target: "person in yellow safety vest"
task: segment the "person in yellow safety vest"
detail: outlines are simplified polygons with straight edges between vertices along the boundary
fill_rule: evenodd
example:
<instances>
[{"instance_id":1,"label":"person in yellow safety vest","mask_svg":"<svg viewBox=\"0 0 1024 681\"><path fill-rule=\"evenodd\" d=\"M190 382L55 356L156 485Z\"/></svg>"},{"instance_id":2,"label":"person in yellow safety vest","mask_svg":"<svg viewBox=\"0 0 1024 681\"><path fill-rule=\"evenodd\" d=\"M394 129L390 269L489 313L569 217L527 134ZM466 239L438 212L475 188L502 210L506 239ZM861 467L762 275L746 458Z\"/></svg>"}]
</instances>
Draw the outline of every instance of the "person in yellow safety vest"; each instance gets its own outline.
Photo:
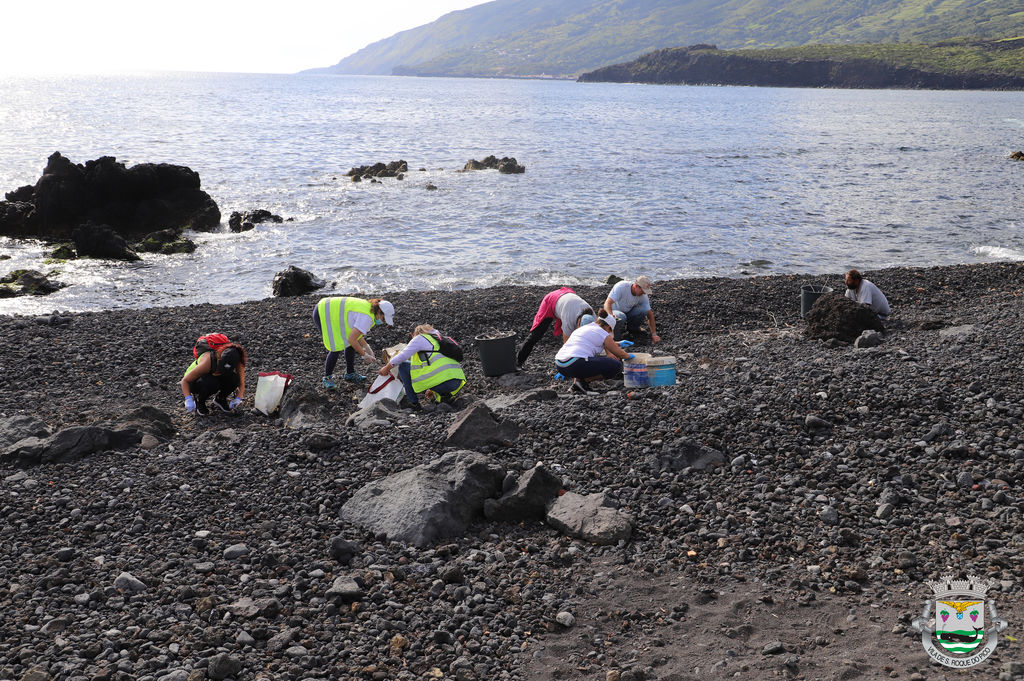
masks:
<instances>
[{"instance_id":1,"label":"person in yellow safety vest","mask_svg":"<svg viewBox=\"0 0 1024 681\"><path fill-rule=\"evenodd\" d=\"M443 354L440 350L440 333L429 324L423 324L416 327L412 333L410 343L378 371L379 376L387 376L394 367L398 367L399 377L403 384L409 403L414 411L422 411L422 406L419 401L418 393L423 393L426 399L432 402L452 402L466 383L465 374L459 362Z\"/></svg>"},{"instance_id":2,"label":"person in yellow safety vest","mask_svg":"<svg viewBox=\"0 0 1024 681\"><path fill-rule=\"evenodd\" d=\"M337 385L332 377L339 356L344 353L346 364L345 381L362 382L367 378L355 371L354 363L356 352L369 362L377 363L376 355L364 337L374 325L382 321L393 327L395 308L389 301L376 298L368 300L352 297L327 297L320 300L315 307L314 316L322 335L324 346L328 350L322 384L328 390L336 389Z\"/></svg>"}]
</instances>

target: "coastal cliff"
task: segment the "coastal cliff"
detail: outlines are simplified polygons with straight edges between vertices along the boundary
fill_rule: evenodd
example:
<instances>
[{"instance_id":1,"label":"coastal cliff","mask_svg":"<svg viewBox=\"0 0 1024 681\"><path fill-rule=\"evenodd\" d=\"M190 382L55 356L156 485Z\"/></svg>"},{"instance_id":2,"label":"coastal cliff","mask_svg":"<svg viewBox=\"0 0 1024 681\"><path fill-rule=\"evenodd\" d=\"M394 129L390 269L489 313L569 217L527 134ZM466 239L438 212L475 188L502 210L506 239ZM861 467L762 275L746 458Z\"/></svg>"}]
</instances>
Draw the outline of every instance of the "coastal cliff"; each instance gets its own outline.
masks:
<instances>
[{"instance_id":1,"label":"coastal cliff","mask_svg":"<svg viewBox=\"0 0 1024 681\"><path fill-rule=\"evenodd\" d=\"M827 49L819 45L817 51L803 50L720 50L709 44L658 50L630 62L611 65L579 76L579 82L624 82L666 84L767 86L772 87L943 89L973 89L1014 90L1024 88L1024 73L986 72L980 69L956 70L942 67L937 59L912 59L905 50L898 54L881 49L883 56L869 57L874 46L862 46L861 50ZM935 57L929 51L941 50L944 46L920 46L919 54ZM1013 41L1024 44L1024 40Z\"/></svg>"}]
</instances>

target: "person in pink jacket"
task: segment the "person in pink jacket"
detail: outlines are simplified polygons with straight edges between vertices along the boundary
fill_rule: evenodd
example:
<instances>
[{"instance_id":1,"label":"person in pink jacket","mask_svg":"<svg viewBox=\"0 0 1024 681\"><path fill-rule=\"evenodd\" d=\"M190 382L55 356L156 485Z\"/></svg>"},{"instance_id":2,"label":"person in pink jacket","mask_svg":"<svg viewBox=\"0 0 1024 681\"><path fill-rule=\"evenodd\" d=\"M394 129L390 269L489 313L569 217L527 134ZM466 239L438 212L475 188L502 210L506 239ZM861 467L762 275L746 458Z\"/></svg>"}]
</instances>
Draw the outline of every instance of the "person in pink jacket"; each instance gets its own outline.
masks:
<instances>
[{"instance_id":1,"label":"person in pink jacket","mask_svg":"<svg viewBox=\"0 0 1024 681\"><path fill-rule=\"evenodd\" d=\"M553 335L564 343L571 333L578 327L580 317L586 314L593 314L593 308L569 287L563 287L545 295L536 314L528 336L517 356L517 371L522 369L533 348L554 321Z\"/></svg>"}]
</instances>

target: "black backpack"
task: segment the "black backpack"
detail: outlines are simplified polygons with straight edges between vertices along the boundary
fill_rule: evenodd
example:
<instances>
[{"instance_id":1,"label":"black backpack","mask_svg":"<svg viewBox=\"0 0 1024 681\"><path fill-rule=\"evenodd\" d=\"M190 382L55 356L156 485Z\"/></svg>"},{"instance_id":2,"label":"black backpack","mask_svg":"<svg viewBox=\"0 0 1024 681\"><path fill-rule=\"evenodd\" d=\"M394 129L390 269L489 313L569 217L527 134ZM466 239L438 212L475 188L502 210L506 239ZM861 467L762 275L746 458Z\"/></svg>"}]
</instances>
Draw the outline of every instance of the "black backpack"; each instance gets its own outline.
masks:
<instances>
[{"instance_id":1,"label":"black backpack","mask_svg":"<svg viewBox=\"0 0 1024 681\"><path fill-rule=\"evenodd\" d=\"M443 355L457 362L462 362L464 355L462 348L453 338L445 336L439 336L432 333L429 335L439 344L438 351ZM425 361L430 353L420 351L421 360Z\"/></svg>"},{"instance_id":2,"label":"black backpack","mask_svg":"<svg viewBox=\"0 0 1024 681\"><path fill-rule=\"evenodd\" d=\"M458 362L462 362L464 355L462 348L452 337L442 336L438 339L439 343L439 351L445 356Z\"/></svg>"}]
</instances>

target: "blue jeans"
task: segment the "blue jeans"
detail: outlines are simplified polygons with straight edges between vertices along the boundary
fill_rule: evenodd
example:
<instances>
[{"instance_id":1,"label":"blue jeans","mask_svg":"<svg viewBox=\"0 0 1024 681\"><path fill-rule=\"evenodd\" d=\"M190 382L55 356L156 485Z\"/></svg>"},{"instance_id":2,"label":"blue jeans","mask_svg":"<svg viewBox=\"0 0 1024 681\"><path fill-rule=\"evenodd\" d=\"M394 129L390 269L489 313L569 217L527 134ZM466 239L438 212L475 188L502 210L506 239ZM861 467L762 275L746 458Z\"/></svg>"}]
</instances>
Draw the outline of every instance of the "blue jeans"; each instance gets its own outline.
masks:
<instances>
[{"instance_id":1,"label":"blue jeans","mask_svg":"<svg viewBox=\"0 0 1024 681\"><path fill-rule=\"evenodd\" d=\"M398 365L398 369L399 377L404 387L407 398L411 404L418 404L419 400L415 391L414 392L411 376L411 364L408 360ZM443 396L449 396L458 391L463 382L459 379L452 378L442 382L429 389Z\"/></svg>"},{"instance_id":2,"label":"blue jeans","mask_svg":"<svg viewBox=\"0 0 1024 681\"><path fill-rule=\"evenodd\" d=\"M573 358L564 362L555 361L555 370L569 378L585 380L584 379L600 376L605 379L611 379L618 378L622 373L622 364L619 360L605 356L583 358Z\"/></svg>"}]
</instances>

